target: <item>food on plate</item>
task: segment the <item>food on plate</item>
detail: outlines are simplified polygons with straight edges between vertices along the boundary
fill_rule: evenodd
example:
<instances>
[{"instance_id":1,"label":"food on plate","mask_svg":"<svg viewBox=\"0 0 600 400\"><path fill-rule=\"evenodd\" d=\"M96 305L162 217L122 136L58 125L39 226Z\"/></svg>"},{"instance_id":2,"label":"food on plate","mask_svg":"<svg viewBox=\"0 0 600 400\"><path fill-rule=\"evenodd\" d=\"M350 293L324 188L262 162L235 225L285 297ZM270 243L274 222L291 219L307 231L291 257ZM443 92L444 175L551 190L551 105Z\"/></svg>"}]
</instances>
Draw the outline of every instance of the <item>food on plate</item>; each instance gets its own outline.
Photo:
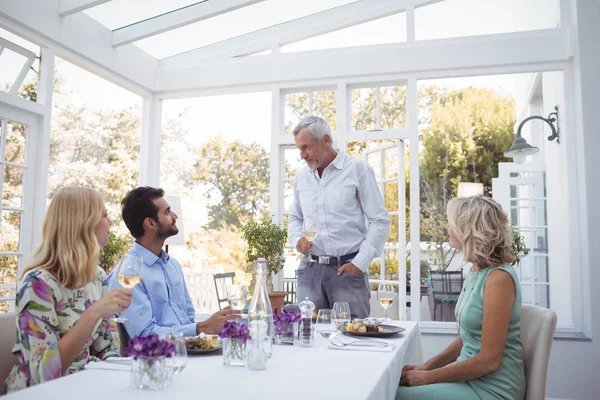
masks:
<instances>
[{"instance_id":1,"label":"food on plate","mask_svg":"<svg viewBox=\"0 0 600 400\"><path fill-rule=\"evenodd\" d=\"M346 332L371 333L384 333L384 328L376 324L369 323L365 323L362 319L353 319L346 327Z\"/></svg>"},{"instance_id":2,"label":"food on plate","mask_svg":"<svg viewBox=\"0 0 600 400\"><path fill-rule=\"evenodd\" d=\"M185 337L186 348L190 350L208 350L220 348L222 345L220 339L216 336L207 336L202 338L198 337Z\"/></svg>"}]
</instances>

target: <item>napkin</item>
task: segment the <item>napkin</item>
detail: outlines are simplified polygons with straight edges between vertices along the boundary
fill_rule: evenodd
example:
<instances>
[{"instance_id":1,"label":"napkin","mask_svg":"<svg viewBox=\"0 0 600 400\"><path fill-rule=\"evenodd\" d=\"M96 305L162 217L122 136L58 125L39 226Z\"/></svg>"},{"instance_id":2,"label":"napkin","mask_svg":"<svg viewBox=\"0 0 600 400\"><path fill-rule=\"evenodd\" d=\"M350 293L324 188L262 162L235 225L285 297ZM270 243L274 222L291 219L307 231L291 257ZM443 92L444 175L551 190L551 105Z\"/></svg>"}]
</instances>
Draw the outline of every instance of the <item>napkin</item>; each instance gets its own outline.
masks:
<instances>
[{"instance_id":1,"label":"napkin","mask_svg":"<svg viewBox=\"0 0 600 400\"><path fill-rule=\"evenodd\" d=\"M338 333L330 336L328 346L329 349L357 351L386 352L392 352L395 348L395 344L384 340L369 338L351 337ZM376 345L374 344L382 344L382 346Z\"/></svg>"}]
</instances>

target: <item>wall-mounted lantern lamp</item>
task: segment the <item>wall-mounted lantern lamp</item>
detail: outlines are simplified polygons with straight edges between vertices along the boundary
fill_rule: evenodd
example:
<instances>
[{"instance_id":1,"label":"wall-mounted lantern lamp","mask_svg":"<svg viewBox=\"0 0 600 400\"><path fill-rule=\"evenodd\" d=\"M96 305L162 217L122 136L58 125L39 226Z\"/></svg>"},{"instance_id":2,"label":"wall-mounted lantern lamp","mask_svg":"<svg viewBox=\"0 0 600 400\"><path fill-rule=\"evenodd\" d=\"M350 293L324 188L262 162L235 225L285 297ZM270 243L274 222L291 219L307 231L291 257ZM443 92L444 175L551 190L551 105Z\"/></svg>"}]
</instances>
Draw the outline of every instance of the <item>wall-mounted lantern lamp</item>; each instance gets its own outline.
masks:
<instances>
[{"instance_id":1,"label":"wall-mounted lantern lamp","mask_svg":"<svg viewBox=\"0 0 600 400\"><path fill-rule=\"evenodd\" d=\"M556 139L557 143L560 143L560 130L559 125L558 106L555 106L555 111L549 114L547 119L541 116L531 116L523 120L518 127L516 137L510 149L504 153L504 157L513 158L514 162L518 164L521 164L525 162L526 156L534 154L538 152L539 148L528 144L524 138L522 138L521 133L522 128L526 122L534 119L538 119L544 121L551 127L552 135L548 136L549 141Z\"/></svg>"}]
</instances>

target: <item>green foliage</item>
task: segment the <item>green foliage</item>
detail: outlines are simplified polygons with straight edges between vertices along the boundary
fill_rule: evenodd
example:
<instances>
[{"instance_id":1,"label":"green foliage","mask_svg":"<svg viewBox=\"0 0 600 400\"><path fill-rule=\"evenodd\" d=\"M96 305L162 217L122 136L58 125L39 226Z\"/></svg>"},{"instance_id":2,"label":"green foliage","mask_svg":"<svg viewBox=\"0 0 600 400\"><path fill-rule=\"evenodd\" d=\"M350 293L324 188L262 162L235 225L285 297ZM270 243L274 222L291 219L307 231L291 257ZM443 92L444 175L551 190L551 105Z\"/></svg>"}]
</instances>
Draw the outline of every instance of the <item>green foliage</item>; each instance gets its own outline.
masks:
<instances>
[{"instance_id":1,"label":"green foliage","mask_svg":"<svg viewBox=\"0 0 600 400\"><path fill-rule=\"evenodd\" d=\"M386 258L385 265L385 273L387 279L391 278L394 279L398 277L399 264L398 259L394 258ZM376 277L374 276L380 277L381 263L380 259L378 258L373 261L369 267L369 274L371 278ZM421 281L430 276L430 265L427 260L420 260L420 273ZM409 274L411 270L411 260L407 258L406 263L406 279L409 280Z\"/></svg>"},{"instance_id":2,"label":"green foliage","mask_svg":"<svg viewBox=\"0 0 600 400\"><path fill-rule=\"evenodd\" d=\"M198 160L195 165L195 173L192 178L193 182L207 185L208 189L204 194L209 204L208 213L210 221L207 228L214 229L225 227L231 227L240 228L245 220L255 217L260 209L264 209L268 203L269 187L269 160L268 155L262 146L257 143L245 144L238 140L231 142L227 142L221 137L216 137L211 139L203 146L198 155Z\"/></svg>"},{"instance_id":3,"label":"green foliage","mask_svg":"<svg viewBox=\"0 0 600 400\"><path fill-rule=\"evenodd\" d=\"M131 244L129 240L125 240L117 235L114 231L109 231L109 241L107 245L102 249L100 256L100 265L103 270L108 274L112 269L118 261L127 251Z\"/></svg>"},{"instance_id":4,"label":"green foliage","mask_svg":"<svg viewBox=\"0 0 600 400\"><path fill-rule=\"evenodd\" d=\"M287 241L287 229L283 229L278 225L273 223L270 215L266 212L258 222L252 219L248 220L242 228L242 236L248 245L246 261L253 264L258 258L263 257L266 259L270 274L277 274L283 267L285 263L284 248Z\"/></svg>"},{"instance_id":5,"label":"green foliage","mask_svg":"<svg viewBox=\"0 0 600 400\"><path fill-rule=\"evenodd\" d=\"M529 250L526 245L524 238L520 233L517 227L511 224L511 229L513 236L513 241L512 246L516 259L511 265L517 265L520 263L521 259L525 257L529 254Z\"/></svg>"}]
</instances>

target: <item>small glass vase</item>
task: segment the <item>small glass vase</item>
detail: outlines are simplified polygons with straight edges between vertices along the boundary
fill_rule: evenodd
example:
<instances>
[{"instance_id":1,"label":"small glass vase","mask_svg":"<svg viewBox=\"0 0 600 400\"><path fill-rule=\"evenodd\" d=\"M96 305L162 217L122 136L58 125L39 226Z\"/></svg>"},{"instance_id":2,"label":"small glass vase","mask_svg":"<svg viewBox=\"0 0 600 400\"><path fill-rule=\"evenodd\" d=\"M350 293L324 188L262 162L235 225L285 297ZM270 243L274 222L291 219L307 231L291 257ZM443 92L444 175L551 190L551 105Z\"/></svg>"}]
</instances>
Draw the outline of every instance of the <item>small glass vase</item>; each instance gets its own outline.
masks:
<instances>
[{"instance_id":1,"label":"small glass vase","mask_svg":"<svg viewBox=\"0 0 600 400\"><path fill-rule=\"evenodd\" d=\"M222 338L223 358L223 364L226 366L241 366L243 367L247 365L247 351L246 344L239 340L234 338Z\"/></svg>"},{"instance_id":2,"label":"small glass vase","mask_svg":"<svg viewBox=\"0 0 600 400\"><path fill-rule=\"evenodd\" d=\"M136 360L132 360L131 379L131 384L133 388L140 389L160 390L169 386L172 382L172 369L165 356L158 358L139 358Z\"/></svg>"},{"instance_id":3,"label":"small glass vase","mask_svg":"<svg viewBox=\"0 0 600 400\"><path fill-rule=\"evenodd\" d=\"M294 323L285 325L281 329L275 328L274 344L279 345L293 345L295 340L297 339L298 333L298 325L295 321Z\"/></svg>"}]
</instances>

